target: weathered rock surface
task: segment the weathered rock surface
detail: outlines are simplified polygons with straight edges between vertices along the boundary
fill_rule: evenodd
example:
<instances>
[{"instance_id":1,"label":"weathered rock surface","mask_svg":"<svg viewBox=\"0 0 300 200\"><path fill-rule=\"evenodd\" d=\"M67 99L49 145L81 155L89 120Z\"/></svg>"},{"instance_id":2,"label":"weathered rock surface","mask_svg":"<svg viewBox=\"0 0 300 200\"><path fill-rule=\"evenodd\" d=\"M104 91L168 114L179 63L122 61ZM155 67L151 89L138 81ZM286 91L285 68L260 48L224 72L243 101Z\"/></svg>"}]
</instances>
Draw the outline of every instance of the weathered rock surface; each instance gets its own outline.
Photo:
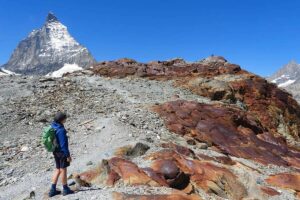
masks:
<instances>
[{"instance_id":1,"label":"weathered rock surface","mask_svg":"<svg viewBox=\"0 0 300 200\"><path fill-rule=\"evenodd\" d=\"M116 172L122 179L123 180L125 185L139 185L139 184L143 185L156 186L160 186L157 182L152 180L144 171L140 169L133 163L127 160L120 158L115 157L109 160L109 165L111 169L112 170Z\"/></svg>"},{"instance_id":2,"label":"weathered rock surface","mask_svg":"<svg viewBox=\"0 0 300 200\"><path fill-rule=\"evenodd\" d=\"M269 127L264 127L256 118L249 113L240 110L219 105L212 105L200 104L196 102L179 101L169 102L155 108L155 110L165 118L166 124L171 131L184 136L187 135L194 138L197 141L209 143L216 147L220 152L234 156L253 160L265 164L273 164L283 166L293 166L297 168L299 167L300 153L291 148L288 147L284 139L274 136L267 131Z\"/></svg>"},{"instance_id":3,"label":"weathered rock surface","mask_svg":"<svg viewBox=\"0 0 300 200\"><path fill-rule=\"evenodd\" d=\"M177 152L174 145L172 150L163 151L151 154L148 159L154 160L149 168L142 169L130 161L115 157L109 160L110 173L106 173L105 170L100 170L101 174L94 173L97 169L93 169L83 173L77 177L83 182L93 183L91 181L99 177L106 179L104 182L109 182L115 184L116 179L110 180L114 177L109 174L117 174L120 179L124 185L136 185L161 186L165 186L180 190L190 194L195 192L194 187L198 188L198 187L209 193L212 193L224 198L236 199L240 199L247 196L247 192L243 185L235 179L238 179L234 174L227 169L222 167L219 167L209 162L196 159L192 160L184 155ZM94 177L92 178L85 178L87 177Z\"/></svg>"},{"instance_id":4,"label":"weathered rock surface","mask_svg":"<svg viewBox=\"0 0 300 200\"><path fill-rule=\"evenodd\" d=\"M283 188L292 189L296 191L296 192L300 192L300 174L298 173L291 174L285 173L281 173L283 174L277 174L270 176L266 181L270 184L279 187Z\"/></svg>"},{"instance_id":5,"label":"weathered rock surface","mask_svg":"<svg viewBox=\"0 0 300 200\"><path fill-rule=\"evenodd\" d=\"M112 77L124 77L128 76L133 75L140 77L146 77L158 79L160 78L167 79L174 79L175 77L198 76L200 75L209 77L219 75L225 73L233 74L238 73L242 69L237 65L231 64L227 62L219 62L217 61L207 62L187 63L180 59L176 59L168 61L160 61L150 62L146 64L137 62L133 60L125 58L127 59L121 59L116 61L102 62L95 65L92 70L97 74Z\"/></svg>"},{"instance_id":6,"label":"weathered rock surface","mask_svg":"<svg viewBox=\"0 0 300 200\"><path fill-rule=\"evenodd\" d=\"M209 97L211 100L224 101L235 104L245 110L252 113L253 117L257 118L264 127L266 127L271 134L276 135L280 134L293 146L299 148L300 114L300 107L290 94L280 89L274 84L268 82L264 79L260 77L242 70L238 65L235 65L217 57L218 58L209 58L210 62L204 61L193 63L187 63L177 59L169 61L155 62L151 62L146 64L133 61L122 60L100 63L93 68L94 73L101 75L113 77L124 77L129 76L146 77L159 80L172 79L176 81L175 85L189 90L198 95Z\"/></svg>"},{"instance_id":7,"label":"weathered rock surface","mask_svg":"<svg viewBox=\"0 0 300 200\"><path fill-rule=\"evenodd\" d=\"M172 164L176 166L185 174L190 175L190 178L187 180L175 181L177 185L174 186L185 186L183 189L188 186L190 181L195 187L199 187L207 192L215 193L219 196L226 198L235 199L240 199L243 197L247 196L246 190L242 184L237 181L237 177L228 170L224 168L215 165L209 162L201 161L197 159L191 160L177 153L173 152L162 152L157 156L157 160L153 163L154 170L160 170L158 172L163 173L161 170L167 167L167 169L172 168ZM179 169L177 174L180 174ZM165 176L169 174L166 172Z\"/></svg>"}]
</instances>

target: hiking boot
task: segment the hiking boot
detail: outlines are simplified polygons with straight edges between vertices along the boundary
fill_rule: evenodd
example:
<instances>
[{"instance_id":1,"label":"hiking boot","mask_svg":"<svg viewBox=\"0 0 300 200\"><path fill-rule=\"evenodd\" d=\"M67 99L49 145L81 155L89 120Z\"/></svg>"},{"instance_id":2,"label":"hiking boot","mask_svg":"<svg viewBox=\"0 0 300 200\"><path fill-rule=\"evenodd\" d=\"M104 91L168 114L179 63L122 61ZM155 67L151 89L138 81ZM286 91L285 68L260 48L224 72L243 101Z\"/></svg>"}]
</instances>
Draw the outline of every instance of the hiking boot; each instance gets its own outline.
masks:
<instances>
[{"instance_id":1,"label":"hiking boot","mask_svg":"<svg viewBox=\"0 0 300 200\"><path fill-rule=\"evenodd\" d=\"M69 188L69 187L65 188L63 190L63 196L69 195L70 194L74 194L74 191Z\"/></svg>"},{"instance_id":2,"label":"hiking boot","mask_svg":"<svg viewBox=\"0 0 300 200\"><path fill-rule=\"evenodd\" d=\"M48 194L49 197L51 197L61 194L61 191L57 190L53 190L51 189Z\"/></svg>"}]
</instances>

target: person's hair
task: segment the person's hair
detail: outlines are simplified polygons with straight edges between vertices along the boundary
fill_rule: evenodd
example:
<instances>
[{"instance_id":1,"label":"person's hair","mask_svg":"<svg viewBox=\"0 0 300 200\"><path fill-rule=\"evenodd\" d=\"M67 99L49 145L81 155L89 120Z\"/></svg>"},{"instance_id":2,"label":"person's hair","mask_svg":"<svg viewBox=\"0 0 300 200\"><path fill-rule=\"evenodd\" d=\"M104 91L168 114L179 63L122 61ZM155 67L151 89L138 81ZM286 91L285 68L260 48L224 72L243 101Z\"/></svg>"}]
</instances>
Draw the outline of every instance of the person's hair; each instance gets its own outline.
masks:
<instances>
[{"instance_id":1,"label":"person's hair","mask_svg":"<svg viewBox=\"0 0 300 200\"><path fill-rule=\"evenodd\" d=\"M68 118L67 117L66 113L60 112L59 112L55 115L54 120L55 122L60 123L64 120Z\"/></svg>"}]
</instances>

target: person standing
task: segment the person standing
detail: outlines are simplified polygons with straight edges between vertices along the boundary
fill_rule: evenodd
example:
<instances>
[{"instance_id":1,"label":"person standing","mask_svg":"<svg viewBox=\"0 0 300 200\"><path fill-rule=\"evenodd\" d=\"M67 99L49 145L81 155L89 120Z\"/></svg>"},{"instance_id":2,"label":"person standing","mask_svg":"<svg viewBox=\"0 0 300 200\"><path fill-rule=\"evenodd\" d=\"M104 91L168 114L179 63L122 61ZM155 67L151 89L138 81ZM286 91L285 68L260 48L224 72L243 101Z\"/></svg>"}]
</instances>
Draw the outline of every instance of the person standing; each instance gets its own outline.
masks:
<instances>
[{"instance_id":1,"label":"person standing","mask_svg":"<svg viewBox=\"0 0 300 200\"><path fill-rule=\"evenodd\" d=\"M64 126L64 122L65 123L67 119L67 115L65 113L59 112L58 112L55 117L53 123L52 121L51 127L54 129L55 133L56 148L53 152L54 157L56 166L56 170L54 172L52 179L52 184L49 193L49 197L52 197L61 193L61 192L56 189L56 187L59 177L61 177L61 182L63 186L63 196L75 193L68 187L67 182L67 167L69 167L72 160L69 150L67 132Z\"/></svg>"}]
</instances>

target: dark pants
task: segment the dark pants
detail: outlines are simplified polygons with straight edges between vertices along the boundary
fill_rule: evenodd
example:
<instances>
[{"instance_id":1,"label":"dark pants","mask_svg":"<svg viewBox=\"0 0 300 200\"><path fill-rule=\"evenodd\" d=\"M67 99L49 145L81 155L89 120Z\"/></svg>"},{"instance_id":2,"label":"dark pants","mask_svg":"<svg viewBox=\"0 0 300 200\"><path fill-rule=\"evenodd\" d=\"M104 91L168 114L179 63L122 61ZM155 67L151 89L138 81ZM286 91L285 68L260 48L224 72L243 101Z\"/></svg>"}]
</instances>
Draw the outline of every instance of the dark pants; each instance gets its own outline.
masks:
<instances>
[{"instance_id":1,"label":"dark pants","mask_svg":"<svg viewBox=\"0 0 300 200\"><path fill-rule=\"evenodd\" d=\"M58 169L66 168L70 166L70 164L67 160L67 157L61 152L53 152L54 157L56 166L57 170Z\"/></svg>"}]
</instances>

